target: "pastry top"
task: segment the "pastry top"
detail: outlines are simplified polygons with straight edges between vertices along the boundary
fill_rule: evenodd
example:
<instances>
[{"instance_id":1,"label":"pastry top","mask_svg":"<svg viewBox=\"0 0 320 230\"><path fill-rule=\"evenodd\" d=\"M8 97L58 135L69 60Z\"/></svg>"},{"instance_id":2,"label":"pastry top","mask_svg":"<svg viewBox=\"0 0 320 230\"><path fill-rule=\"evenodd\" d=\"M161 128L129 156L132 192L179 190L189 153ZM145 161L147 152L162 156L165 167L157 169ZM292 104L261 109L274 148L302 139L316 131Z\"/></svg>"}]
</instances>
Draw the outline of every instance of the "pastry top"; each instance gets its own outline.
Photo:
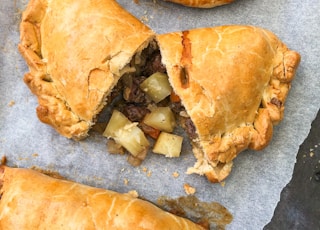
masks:
<instances>
[{"instance_id":1,"label":"pastry top","mask_svg":"<svg viewBox=\"0 0 320 230\"><path fill-rule=\"evenodd\" d=\"M104 1L97 0L81 2L73 0L31 0L23 14L20 28L21 34L21 42L18 48L29 65L30 73L26 74L24 79L34 94L38 95L39 103L37 113L40 120L51 125L61 134L67 137L80 138L85 137L96 115L105 105L105 99L124 71L133 71L123 68L128 64L135 53L143 49L153 37L153 33L150 29L112 0Z\"/></svg>"},{"instance_id":2,"label":"pastry top","mask_svg":"<svg viewBox=\"0 0 320 230\"><path fill-rule=\"evenodd\" d=\"M207 174L215 167L222 169L224 165L231 163L238 153L245 149L250 148L257 150L264 148L269 142L272 136L273 125L278 123L283 117L284 103L297 67L301 57L297 52L289 50L273 33L260 28L249 26L234 25L209 28L196 29L188 31L159 35L157 39L160 47L163 62L166 66L170 81L175 91L180 97L197 130L198 140L193 140L204 153L195 153L202 162L198 162L197 166L189 171ZM206 175L213 181L221 181L231 170L223 168L224 175Z\"/></svg>"},{"instance_id":3,"label":"pastry top","mask_svg":"<svg viewBox=\"0 0 320 230\"><path fill-rule=\"evenodd\" d=\"M64 180L55 179L33 170L27 169L11 168L4 166L0 166L1 197L0 204L0 228L3 229L9 225L13 229L46 229L49 227L52 229L122 229L160 230L167 229L169 225L171 229L188 229L199 230L204 228L188 220L164 211L150 203L141 199L135 198L128 194L122 194L111 191L91 187Z\"/></svg>"},{"instance_id":4,"label":"pastry top","mask_svg":"<svg viewBox=\"0 0 320 230\"><path fill-rule=\"evenodd\" d=\"M180 4L191 7L206 8L210 8L222 5L228 4L234 1L235 0L166 0L164 1L168 1Z\"/></svg>"}]
</instances>

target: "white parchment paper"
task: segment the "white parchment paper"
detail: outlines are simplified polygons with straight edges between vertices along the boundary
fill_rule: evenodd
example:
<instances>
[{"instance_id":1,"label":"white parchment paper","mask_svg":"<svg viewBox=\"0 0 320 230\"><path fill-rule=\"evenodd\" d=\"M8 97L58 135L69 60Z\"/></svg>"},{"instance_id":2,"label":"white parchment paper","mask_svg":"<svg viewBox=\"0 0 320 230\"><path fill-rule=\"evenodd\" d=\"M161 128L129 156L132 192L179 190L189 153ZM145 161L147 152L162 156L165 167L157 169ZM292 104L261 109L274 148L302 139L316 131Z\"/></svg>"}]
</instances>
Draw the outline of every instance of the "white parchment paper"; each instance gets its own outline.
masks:
<instances>
[{"instance_id":1,"label":"white parchment paper","mask_svg":"<svg viewBox=\"0 0 320 230\"><path fill-rule=\"evenodd\" d=\"M69 179L90 185L125 192L135 189L142 196L151 201L156 201L159 196L165 195L173 198L185 195L183 184L188 183L197 189L196 196L203 201L217 201L226 207L233 214L234 220L226 229L262 229L270 220L283 188L290 180L299 146L307 136L312 122L320 106L320 74L318 70L320 63L320 2L316 0L299 1L295 0L237 0L232 4L210 9L193 9L161 1L141 0L136 4L130 0L118 0L122 6L146 23L158 33L163 33L200 27L210 27L227 24L250 24L272 30L287 46L301 53L302 59L286 103L284 120L275 128L272 143L261 152L245 151L236 159L232 173L225 182L225 186L210 183L203 177L185 174L187 167L192 166L195 160L192 154L187 139L184 143L182 156L178 159L170 159L151 153L141 166L134 168L127 163L125 156L107 154L106 139L94 133L84 141L76 142L60 136L50 127L42 123L37 119L35 111L37 100L31 93L22 79L27 70L27 66L18 52L20 14L27 2L26 0L1 0L0 8L0 155L6 155L10 166L28 167L35 166L59 172ZM176 171L180 175L177 179L171 175Z\"/></svg>"}]
</instances>

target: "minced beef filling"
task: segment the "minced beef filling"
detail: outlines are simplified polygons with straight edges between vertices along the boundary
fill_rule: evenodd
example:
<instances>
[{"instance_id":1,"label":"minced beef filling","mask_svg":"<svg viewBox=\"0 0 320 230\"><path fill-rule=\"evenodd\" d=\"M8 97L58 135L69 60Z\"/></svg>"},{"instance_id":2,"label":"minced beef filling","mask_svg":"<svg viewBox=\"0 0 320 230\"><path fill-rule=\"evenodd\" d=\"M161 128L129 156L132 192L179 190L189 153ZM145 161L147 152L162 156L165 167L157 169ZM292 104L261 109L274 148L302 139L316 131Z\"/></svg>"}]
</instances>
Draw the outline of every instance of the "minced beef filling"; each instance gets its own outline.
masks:
<instances>
[{"instance_id":1,"label":"minced beef filling","mask_svg":"<svg viewBox=\"0 0 320 230\"><path fill-rule=\"evenodd\" d=\"M122 113L130 120L133 122L138 122L142 120L146 114L150 112L150 110L145 107L138 106L134 104L128 104L128 105L121 109Z\"/></svg>"},{"instance_id":2,"label":"minced beef filling","mask_svg":"<svg viewBox=\"0 0 320 230\"><path fill-rule=\"evenodd\" d=\"M180 101L171 101L169 97L156 104L150 99L146 95L140 88L140 84L151 75L157 72L166 73L166 69L161 60L161 55L159 50L153 50L150 46L141 53L141 62L138 66L134 62L134 58L130 65L134 65L136 69L136 73L127 73L122 77L109 96L108 95L107 101L112 102L116 99L112 109L116 109L124 114L130 121L139 123L139 127L144 131L144 133L155 139L156 139L160 132L151 127L145 125L142 121L146 114L150 113L149 105L164 106L162 107L169 106L176 116L177 119L181 124L190 138L192 140L196 138L196 131L193 123L190 118L180 116L181 112L185 113L185 109ZM98 117L100 121L105 119Z\"/></svg>"},{"instance_id":3,"label":"minced beef filling","mask_svg":"<svg viewBox=\"0 0 320 230\"><path fill-rule=\"evenodd\" d=\"M162 64L161 59L161 55L159 50L155 51L148 57L146 61L146 65L143 67L143 71L142 74L146 76L149 76L156 72L166 73L166 69L164 65Z\"/></svg>"},{"instance_id":4,"label":"minced beef filling","mask_svg":"<svg viewBox=\"0 0 320 230\"><path fill-rule=\"evenodd\" d=\"M185 121L185 127L184 127L190 139L193 140L197 138L196 129L191 119L189 118L188 117Z\"/></svg>"}]
</instances>

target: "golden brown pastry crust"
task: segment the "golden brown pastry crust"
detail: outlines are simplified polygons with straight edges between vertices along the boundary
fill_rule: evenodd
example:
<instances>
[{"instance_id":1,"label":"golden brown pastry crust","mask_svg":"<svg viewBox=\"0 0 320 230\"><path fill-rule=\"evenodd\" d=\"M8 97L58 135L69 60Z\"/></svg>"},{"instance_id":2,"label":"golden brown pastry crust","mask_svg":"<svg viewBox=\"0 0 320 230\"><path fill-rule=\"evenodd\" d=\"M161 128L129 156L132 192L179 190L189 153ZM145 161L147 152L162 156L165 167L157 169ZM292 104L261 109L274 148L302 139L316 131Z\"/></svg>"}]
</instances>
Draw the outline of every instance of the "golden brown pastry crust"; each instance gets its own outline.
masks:
<instances>
[{"instance_id":1,"label":"golden brown pastry crust","mask_svg":"<svg viewBox=\"0 0 320 230\"><path fill-rule=\"evenodd\" d=\"M120 72L131 59L134 54L146 46L153 37L153 32L134 17L124 10L113 0L103 1L95 0L91 1L59 0L31 0L23 14L20 28L21 34L20 52L26 60L30 70L25 76L24 80L34 94L38 96L39 105L37 109L37 114L40 120L52 126L62 135L78 139L86 136L89 129L93 123L93 119L105 104L106 96L117 82L122 72Z\"/></svg>"},{"instance_id":2,"label":"golden brown pastry crust","mask_svg":"<svg viewBox=\"0 0 320 230\"><path fill-rule=\"evenodd\" d=\"M166 0L164 1L168 1L180 4L191 7L204 8L210 8L223 5L228 4L234 1L235 0Z\"/></svg>"},{"instance_id":3,"label":"golden brown pastry crust","mask_svg":"<svg viewBox=\"0 0 320 230\"><path fill-rule=\"evenodd\" d=\"M111 191L91 187L64 180L55 179L35 171L28 169L11 168L4 166L0 166L1 197L0 202L0 229L93 229L115 229L113 230L142 229L159 230L168 229L205 229L200 226L188 220L169 213L162 210L150 203L134 197L128 194L121 194Z\"/></svg>"},{"instance_id":4,"label":"golden brown pastry crust","mask_svg":"<svg viewBox=\"0 0 320 230\"><path fill-rule=\"evenodd\" d=\"M300 56L297 52L289 50L273 33L260 28L249 26L223 26L214 28L206 28L168 34L157 36L163 62L166 66L170 81L176 94L180 97L197 130L198 140L194 141L194 153L198 160L195 166L187 171L191 173L206 174L209 180L215 182L223 180L231 171L232 161L238 153L248 148L259 150L265 147L272 139L273 126L282 119L286 97L290 88L290 84L300 60Z\"/></svg>"}]
</instances>

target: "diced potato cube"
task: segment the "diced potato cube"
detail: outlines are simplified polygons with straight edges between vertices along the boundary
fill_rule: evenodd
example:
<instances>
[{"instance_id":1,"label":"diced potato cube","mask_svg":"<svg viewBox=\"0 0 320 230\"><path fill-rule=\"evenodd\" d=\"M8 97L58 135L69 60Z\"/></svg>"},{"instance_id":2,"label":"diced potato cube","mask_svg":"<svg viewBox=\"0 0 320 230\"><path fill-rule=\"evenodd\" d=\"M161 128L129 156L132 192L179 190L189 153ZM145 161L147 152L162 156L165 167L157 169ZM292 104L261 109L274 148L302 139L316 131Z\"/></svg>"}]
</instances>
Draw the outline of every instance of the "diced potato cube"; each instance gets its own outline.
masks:
<instances>
[{"instance_id":1,"label":"diced potato cube","mask_svg":"<svg viewBox=\"0 0 320 230\"><path fill-rule=\"evenodd\" d=\"M175 117L173 113L169 107L157 107L148 114L145 117L143 121L145 124L159 130L167 132L172 132L176 124Z\"/></svg>"},{"instance_id":2,"label":"diced potato cube","mask_svg":"<svg viewBox=\"0 0 320 230\"><path fill-rule=\"evenodd\" d=\"M103 136L108 137L114 137L115 132L116 132L120 129L121 129L127 125L131 124L131 122L125 115L120 112L116 110L114 110L111 117L103 134Z\"/></svg>"},{"instance_id":3,"label":"diced potato cube","mask_svg":"<svg viewBox=\"0 0 320 230\"><path fill-rule=\"evenodd\" d=\"M161 133L154 146L153 151L155 153L162 154L166 156L167 157L179 157L181 152L183 137L176 135L164 132L161 132Z\"/></svg>"},{"instance_id":4,"label":"diced potato cube","mask_svg":"<svg viewBox=\"0 0 320 230\"><path fill-rule=\"evenodd\" d=\"M156 72L149 77L140 84L140 88L155 102L157 103L159 102L171 94L172 89L168 80L168 76L164 73Z\"/></svg>"},{"instance_id":5,"label":"diced potato cube","mask_svg":"<svg viewBox=\"0 0 320 230\"><path fill-rule=\"evenodd\" d=\"M119 144L129 151L133 156L138 156L147 151L149 146L149 142L145 136L143 132L137 125L139 123L134 123L130 121L120 112L115 109L103 135L109 138L114 138L115 142Z\"/></svg>"},{"instance_id":6,"label":"diced potato cube","mask_svg":"<svg viewBox=\"0 0 320 230\"><path fill-rule=\"evenodd\" d=\"M147 151L149 146L149 142L142 131L138 126L137 128L137 123L133 123L130 125L128 125L116 132L114 137L113 138L116 142L120 144L132 154L133 156L137 156L142 154L142 153Z\"/></svg>"}]
</instances>

